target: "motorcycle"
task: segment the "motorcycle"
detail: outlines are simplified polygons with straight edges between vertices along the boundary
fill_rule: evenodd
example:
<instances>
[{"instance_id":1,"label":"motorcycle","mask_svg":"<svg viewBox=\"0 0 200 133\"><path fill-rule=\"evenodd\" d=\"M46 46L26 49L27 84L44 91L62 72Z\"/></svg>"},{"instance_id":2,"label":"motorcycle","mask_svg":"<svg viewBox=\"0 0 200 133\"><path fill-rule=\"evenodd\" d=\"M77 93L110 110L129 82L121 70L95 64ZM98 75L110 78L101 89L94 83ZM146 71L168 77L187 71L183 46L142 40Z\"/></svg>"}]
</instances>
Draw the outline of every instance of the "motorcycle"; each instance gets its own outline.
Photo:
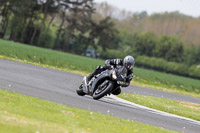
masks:
<instances>
[{"instance_id":1,"label":"motorcycle","mask_svg":"<svg viewBox=\"0 0 200 133\"><path fill-rule=\"evenodd\" d=\"M116 92L119 88L121 85L122 87L127 85L126 81L127 77L127 71L126 67L122 66L118 66L115 68L108 69L93 77L87 85L86 78L86 76L84 77L82 82L78 89L76 90L77 94L81 96L88 95L92 96L93 98L93 99L97 100L105 96L105 95L109 95L112 93Z\"/></svg>"}]
</instances>

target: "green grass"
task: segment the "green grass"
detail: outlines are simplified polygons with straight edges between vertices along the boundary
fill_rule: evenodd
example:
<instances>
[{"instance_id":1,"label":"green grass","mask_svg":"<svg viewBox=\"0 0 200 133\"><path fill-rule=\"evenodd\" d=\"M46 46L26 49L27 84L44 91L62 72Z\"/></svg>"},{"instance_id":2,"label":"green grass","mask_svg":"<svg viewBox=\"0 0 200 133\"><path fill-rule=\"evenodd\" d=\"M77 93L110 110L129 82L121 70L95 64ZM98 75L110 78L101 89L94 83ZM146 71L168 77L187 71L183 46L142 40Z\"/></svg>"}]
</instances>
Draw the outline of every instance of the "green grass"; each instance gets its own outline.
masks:
<instances>
[{"instance_id":1,"label":"green grass","mask_svg":"<svg viewBox=\"0 0 200 133\"><path fill-rule=\"evenodd\" d=\"M19 43L12 42L10 41L0 40L0 54L5 56L24 60L52 66L56 67L67 68L71 70L77 70L81 71L90 72L99 64L103 64L104 62L101 60L95 60L91 58L88 58L76 55L66 53L62 52L55 51L48 49L41 48L28 45L24 45Z\"/></svg>"},{"instance_id":2,"label":"green grass","mask_svg":"<svg viewBox=\"0 0 200 133\"><path fill-rule=\"evenodd\" d=\"M123 132L130 133L140 132L145 133L151 132L156 133L169 133L173 132L157 127L139 123L137 122L129 121L111 116L83 110L65 106L64 105L51 102L37 98L30 97L4 90L0 90L0 132L3 133L46 133L89 133L93 132L96 133L106 133L104 132L113 133L119 133Z\"/></svg>"},{"instance_id":3,"label":"green grass","mask_svg":"<svg viewBox=\"0 0 200 133\"><path fill-rule=\"evenodd\" d=\"M37 63L36 65L49 65L44 67L53 67L57 69L59 68L59 69L76 72L84 74L88 74L92 72L98 64L99 65L103 65L104 61L102 60L94 59L76 55L45 49L13 42L10 41L0 40L0 54L0 58L12 59L18 61ZM153 88L157 88L154 86L159 86L158 88L162 89L165 88L173 90L179 90L174 92L176 92L184 94L184 92L189 92L197 95L194 96L199 97L200 97L200 80L193 79L164 73L154 71L140 68L134 68L135 77L134 80L137 84L154 85L149 87Z\"/></svg>"},{"instance_id":4,"label":"green grass","mask_svg":"<svg viewBox=\"0 0 200 133\"><path fill-rule=\"evenodd\" d=\"M135 71L136 78L135 76L134 80L139 82L141 83L150 84L155 86L159 86L160 87L175 90L179 89L177 90L183 91L183 90L187 92L193 92L197 94L200 94L200 80L184 77L170 74L158 72L156 71L144 69L138 68ZM200 95L196 96L199 97L200 97ZM154 88L156 87L152 87L150 88ZM182 94L184 94L183 92Z\"/></svg>"},{"instance_id":5,"label":"green grass","mask_svg":"<svg viewBox=\"0 0 200 133\"><path fill-rule=\"evenodd\" d=\"M138 104L155 109L166 112L189 118L200 121L200 104L191 103L187 102L184 102L173 100L168 99L164 98L160 98L148 96L133 94L120 94L119 97L124 99L135 103Z\"/></svg>"}]
</instances>

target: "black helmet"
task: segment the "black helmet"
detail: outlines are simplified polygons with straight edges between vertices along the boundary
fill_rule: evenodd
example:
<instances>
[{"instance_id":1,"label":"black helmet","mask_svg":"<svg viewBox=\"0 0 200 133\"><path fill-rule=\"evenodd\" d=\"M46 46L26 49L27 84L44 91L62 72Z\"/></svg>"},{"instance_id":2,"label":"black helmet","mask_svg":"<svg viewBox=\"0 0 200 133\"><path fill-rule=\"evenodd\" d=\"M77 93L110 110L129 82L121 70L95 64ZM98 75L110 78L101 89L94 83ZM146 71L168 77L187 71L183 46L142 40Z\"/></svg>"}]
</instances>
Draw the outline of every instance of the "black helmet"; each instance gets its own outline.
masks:
<instances>
[{"instance_id":1,"label":"black helmet","mask_svg":"<svg viewBox=\"0 0 200 133\"><path fill-rule=\"evenodd\" d=\"M123 65L128 69L132 69L135 63L135 61L133 57L131 56L126 56L123 61Z\"/></svg>"}]
</instances>

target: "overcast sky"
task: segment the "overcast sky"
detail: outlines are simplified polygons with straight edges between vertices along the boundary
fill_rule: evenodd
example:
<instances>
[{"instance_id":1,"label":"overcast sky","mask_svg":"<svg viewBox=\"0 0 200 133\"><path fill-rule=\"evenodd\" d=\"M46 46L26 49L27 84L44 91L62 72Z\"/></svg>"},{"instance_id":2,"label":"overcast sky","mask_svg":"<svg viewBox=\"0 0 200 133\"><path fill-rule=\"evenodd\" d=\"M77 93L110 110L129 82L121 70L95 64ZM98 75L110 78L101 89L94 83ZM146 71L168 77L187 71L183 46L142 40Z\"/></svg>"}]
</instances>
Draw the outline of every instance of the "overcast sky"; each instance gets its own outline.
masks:
<instances>
[{"instance_id":1,"label":"overcast sky","mask_svg":"<svg viewBox=\"0 0 200 133\"><path fill-rule=\"evenodd\" d=\"M106 2L120 9L125 9L128 11L136 12L147 11L149 15L150 14L155 13L169 11L167 12L177 11L181 12L181 13L195 17L199 17L200 15L200 0L93 0L96 2Z\"/></svg>"}]
</instances>

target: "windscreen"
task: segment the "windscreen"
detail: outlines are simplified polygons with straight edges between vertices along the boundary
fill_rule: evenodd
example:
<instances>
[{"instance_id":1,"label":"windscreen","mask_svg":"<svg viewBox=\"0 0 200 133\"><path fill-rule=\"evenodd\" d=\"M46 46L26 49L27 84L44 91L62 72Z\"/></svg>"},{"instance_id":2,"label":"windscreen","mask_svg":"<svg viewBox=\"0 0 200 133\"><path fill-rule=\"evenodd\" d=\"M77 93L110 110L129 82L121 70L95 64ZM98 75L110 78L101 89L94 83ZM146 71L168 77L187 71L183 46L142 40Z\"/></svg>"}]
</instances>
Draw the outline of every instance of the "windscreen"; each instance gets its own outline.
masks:
<instances>
[{"instance_id":1,"label":"windscreen","mask_svg":"<svg viewBox=\"0 0 200 133\"><path fill-rule=\"evenodd\" d=\"M125 80L125 79L127 75L127 71L126 67L122 66L117 66L116 69L116 74L118 78L121 78Z\"/></svg>"}]
</instances>

